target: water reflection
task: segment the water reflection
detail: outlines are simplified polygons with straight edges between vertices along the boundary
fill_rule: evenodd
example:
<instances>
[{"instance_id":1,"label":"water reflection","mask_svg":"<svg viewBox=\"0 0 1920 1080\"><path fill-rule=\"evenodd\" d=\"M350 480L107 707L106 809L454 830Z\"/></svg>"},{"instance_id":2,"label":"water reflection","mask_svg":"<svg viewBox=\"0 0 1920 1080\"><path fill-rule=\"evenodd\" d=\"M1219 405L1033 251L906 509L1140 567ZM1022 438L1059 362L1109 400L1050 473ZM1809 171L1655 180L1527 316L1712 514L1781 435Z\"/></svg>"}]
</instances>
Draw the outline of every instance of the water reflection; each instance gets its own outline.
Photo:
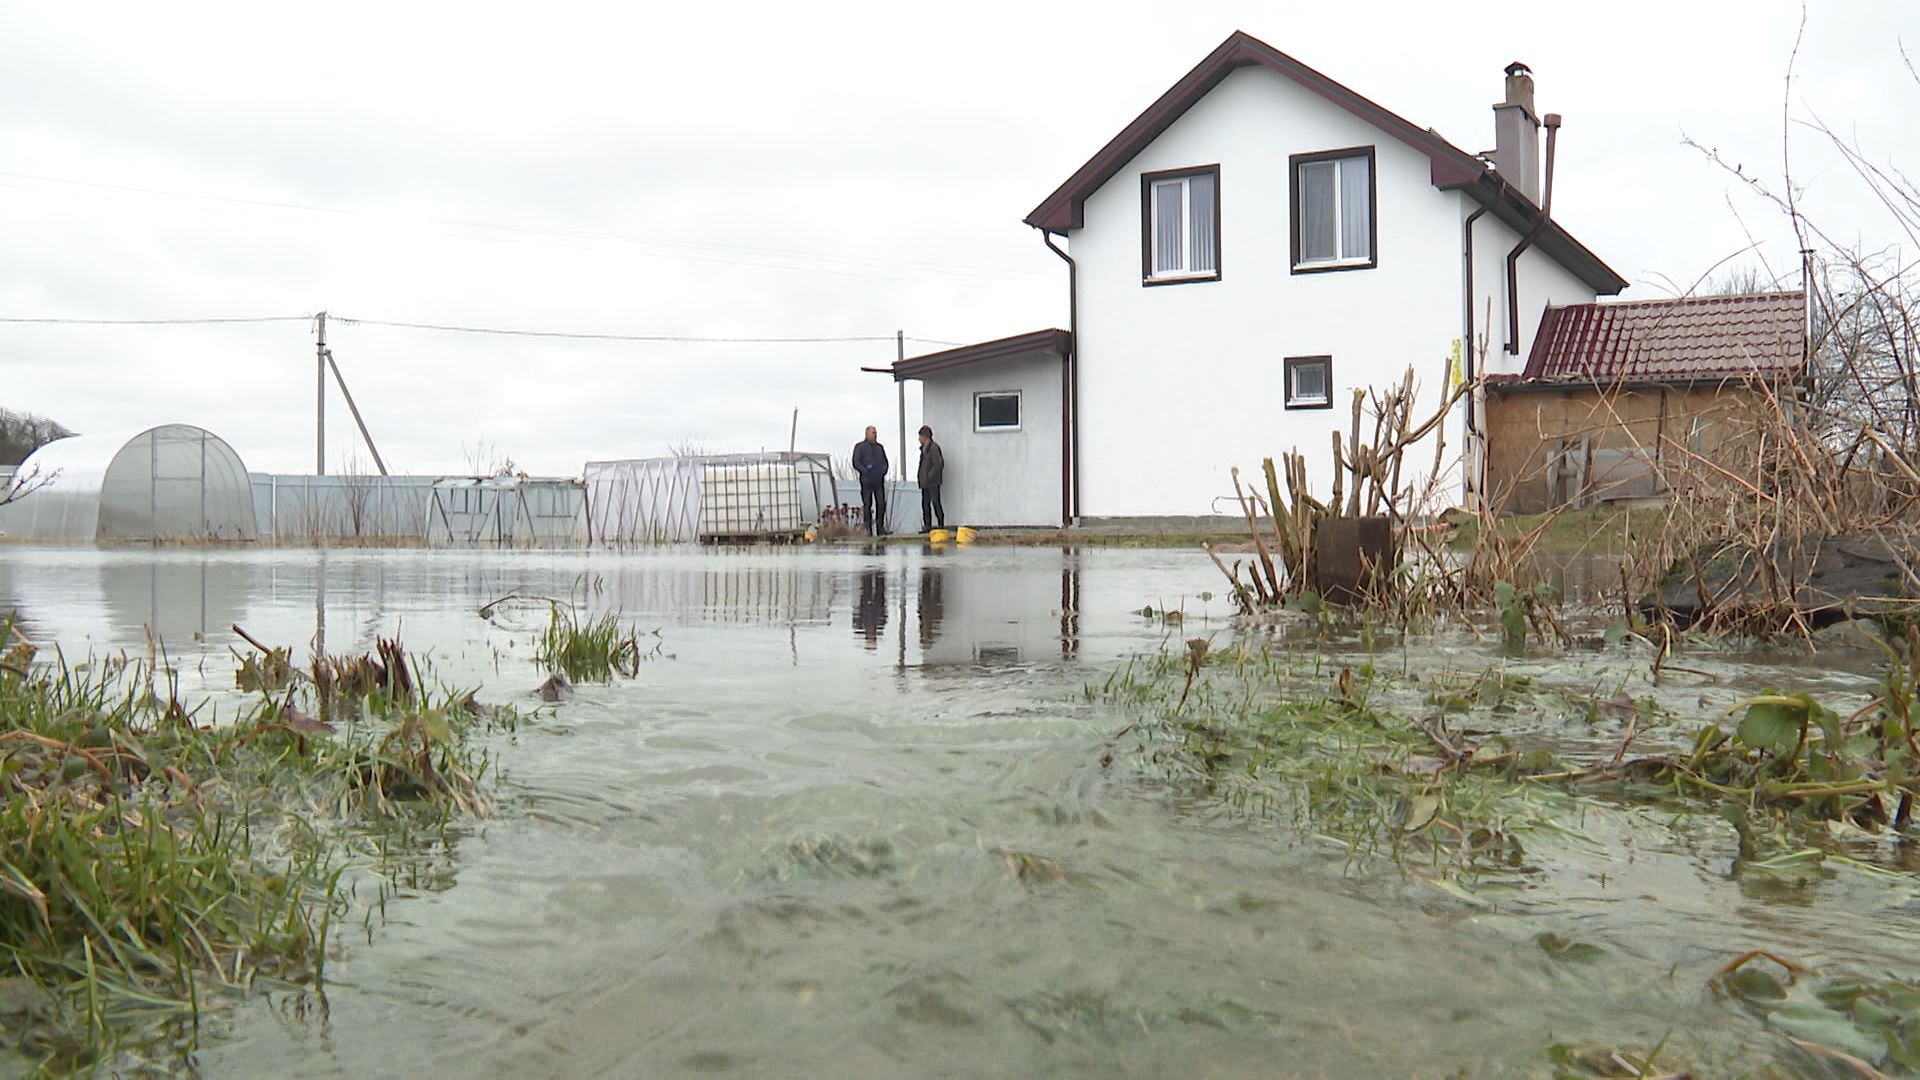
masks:
<instances>
[{"instance_id":1,"label":"water reflection","mask_svg":"<svg viewBox=\"0 0 1920 1080\"><path fill-rule=\"evenodd\" d=\"M938 638L944 616L943 582L944 578L941 568L930 564L922 567L919 577L919 588L917 602L919 638L919 643L923 650L932 645Z\"/></svg>"},{"instance_id":2,"label":"water reflection","mask_svg":"<svg viewBox=\"0 0 1920 1080\"><path fill-rule=\"evenodd\" d=\"M877 651L879 641L888 621L886 575L881 569L870 569L859 574L859 596L852 615L852 623L855 634L863 639L867 651Z\"/></svg>"}]
</instances>

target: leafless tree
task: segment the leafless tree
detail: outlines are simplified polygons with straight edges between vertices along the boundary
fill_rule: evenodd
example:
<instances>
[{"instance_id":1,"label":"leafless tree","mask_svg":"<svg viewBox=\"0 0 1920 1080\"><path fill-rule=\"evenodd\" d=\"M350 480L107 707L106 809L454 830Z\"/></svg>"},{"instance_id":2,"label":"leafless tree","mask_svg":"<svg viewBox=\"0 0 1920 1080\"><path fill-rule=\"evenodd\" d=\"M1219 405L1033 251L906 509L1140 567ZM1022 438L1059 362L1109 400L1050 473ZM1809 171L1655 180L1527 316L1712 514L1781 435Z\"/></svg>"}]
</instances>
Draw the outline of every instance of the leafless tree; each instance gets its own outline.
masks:
<instances>
[{"instance_id":1,"label":"leafless tree","mask_svg":"<svg viewBox=\"0 0 1920 1080\"><path fill-rule=\"evenodd\" d=\"M55 421L29 413L19 413L0 408L0 465L19 465L39 447L53 441L76 434Z\"/></svg>"},{"instance_id":2,"label":"leafless tree","mask_svg":"<svg viewBox=\"0 0 1920 1080\"><path fill-rule=\"evenodd\" d=\"M348 456L342 464L340 475L347 522L356 538L363 536L368 522L368 512L379 479L367 472L356 451Z\"/></svg>"},{"instance_id":3,"label":"leafless tree","mask_svg":"<svg viewBox=\"0 0 1920 1080\"><path fill-rule=\"evenodd\" d=\"M1803 277L1810 297L1809 371L1804 403L1807 422L1835 443L1851 443L1864 434L1887 453L1911 463L1920 460L1920 261L1920 183L1890 163L1882 164L1816 114L1794 118L1791 99L1799 39L1788 62L1781 114L1781 167L1776 178L1725 160L1718 151L1690 138L1685 142L1734 178L1766 206L1787 217L1804 263L1795 277ZM1822 183L1850 183L1856 203L1880 210L1877 235L1858 240L1826 228L1804 209L1805 190L1794 181L1798 137L1837 154L1842 168L1826 170ZM1905 91L1920 108L1920 74L1903 47L1900 52L1910 82ZM1777 278L1765 270L1754 270L1741 284Z\"/></svg>"},{"instance_id":4,"label":"leafless tree","mask_svg":"<svg viewBox=\"0 0 1920 1080\"><path fill-rule=\"evenodd\" d=\"M519 470L512 458L505 453L495 444L481 437L471 446L461 444L470 476L479 477L489 477L514 474Z\"/></svg>"}]
</instances>

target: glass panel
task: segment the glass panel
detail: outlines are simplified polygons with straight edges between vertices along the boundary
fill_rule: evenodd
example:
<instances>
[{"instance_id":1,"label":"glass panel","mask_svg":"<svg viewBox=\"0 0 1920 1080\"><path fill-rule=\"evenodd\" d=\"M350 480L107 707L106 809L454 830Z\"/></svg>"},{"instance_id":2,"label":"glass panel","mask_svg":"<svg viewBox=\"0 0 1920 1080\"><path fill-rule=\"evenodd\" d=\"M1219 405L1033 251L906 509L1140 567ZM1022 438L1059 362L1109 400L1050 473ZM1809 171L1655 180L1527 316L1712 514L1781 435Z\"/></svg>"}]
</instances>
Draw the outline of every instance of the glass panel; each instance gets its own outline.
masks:
<instances>
[{"instance_id":1,"label":"glass panel","mask_svg":"<svg viewBox=\"0 0 1920 1080\"><path fill-rule=\"evenodd\" d=\"M1335 167L1332 162L1303 165L1299 172L1299 258L1302 263L1333 260L1337 257L1334 215L1335 183Z\"/></svg>"},{"instance_id":2,"label":"glass panel","mask_svg":"<svg viewBox=\"0 0 1920 1080\"><path fill-rule=\"evenodd\" d=\"M1215 174L1207 173L1193 176L1187 179L1190 210L1189 226L1191 234L1193 255L1189 269L1197 273L1211 273L1218 268L1215 240L1217 206Z\"/></svg>"},{"instance_id":3,"label":"glass panel","mask_svg":"<svg viewBox=\"0 0 1920 1080\"><path fill-rule=\"evenodd\" d=\"M1008 394L986 395L976 396L976 426L980 428L1005 427L1017 427L1020 423L1020 398L1018 394Z\"/></svg>"},{"instance_id":4,"label":"glass panel","mask_svg":"<svg viewBox=\"0 0 1920 1080\"><path fill-rule=\"evenodd\" d=\"M1326 361L1307 361L1296 363L1292 368L1293 383L1291 397L1295 403L1317 403L1327 401L1329 394L1327 384L1328 366Z\"/></svg>"},{"instance_id":5,"label":"glass panel","mask_svg":"<svg viewBox=\"0 0 1920 1080\"><path fill-rule=\"evenodd\" d=\"M1344 259L1368 259L1371 253L1370 169L1367 157L1355 157L1340 161L1340 257Z\"/></svg>"},{"instance_id":6,"label":"glass panel","mask_svg":"<svg viewBox=\"0 0 1920 1080\"><path fill-rule=\"evenodd\" d=\"M1183 234L1183 181L1171 181L1154 183L1154 273L1177 272L1183 270L1184 243Z\"/></svg>"}]
</instances>

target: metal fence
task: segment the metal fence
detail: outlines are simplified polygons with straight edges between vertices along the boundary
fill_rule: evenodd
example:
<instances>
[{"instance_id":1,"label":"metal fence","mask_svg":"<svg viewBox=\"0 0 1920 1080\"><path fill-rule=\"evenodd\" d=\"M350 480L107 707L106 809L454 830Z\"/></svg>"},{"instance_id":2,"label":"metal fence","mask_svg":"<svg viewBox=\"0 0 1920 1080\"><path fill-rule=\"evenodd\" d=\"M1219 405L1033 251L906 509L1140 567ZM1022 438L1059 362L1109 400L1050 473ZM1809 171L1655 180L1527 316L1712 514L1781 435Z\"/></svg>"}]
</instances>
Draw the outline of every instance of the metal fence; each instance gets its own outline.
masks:
<instances>
[{"instance_id":1,"label":"metal fence","mask_svg":"<svg viewBox=\"0 0 1920 1080\"><path fill-rule=\"evenodd\" d=\"M346 475L316 476L253 473L251 477L255 515L263 543L316 543L333 541L440 546L554 547L583 545L587 537L586 487L578 480L518 477L478 478Z\"/></svg>"}]
</instances>

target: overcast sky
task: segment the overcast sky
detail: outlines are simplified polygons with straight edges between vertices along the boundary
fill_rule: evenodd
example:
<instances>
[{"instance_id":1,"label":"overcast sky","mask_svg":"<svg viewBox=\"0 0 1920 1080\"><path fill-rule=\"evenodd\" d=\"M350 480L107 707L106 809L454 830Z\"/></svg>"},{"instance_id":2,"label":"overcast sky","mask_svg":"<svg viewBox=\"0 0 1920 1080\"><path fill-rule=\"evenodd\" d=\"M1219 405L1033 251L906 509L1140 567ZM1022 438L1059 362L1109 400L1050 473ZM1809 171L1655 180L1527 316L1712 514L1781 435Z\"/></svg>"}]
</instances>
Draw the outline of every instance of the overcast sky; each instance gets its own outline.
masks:
<instances>
[{"instance_id":1,"label":"overcast sky","mask_svg":"<svg viewBox=\"0 0 1920 1080\"><path fill-rule=\"evenodd\" d=\"M1681 140L1688 134L1778 187L1784 78L1801 6L1784 0L1364 6L1263 3L534 5L264 4L9 4L0 11L0 287L0 318L156 319L311 315L513 329L705 337L880 336L878 341L807 344L616 343L483 336L334 323L328 337L393 471L459 472L482 444L535 473L575 475L587 459L657 455L685 440L715 451L784 448L796 406L800 446L842 454L868 422L896 441L893 385L857 369L893 360L893 335L962 343L1066 323L1065 270L1020 219L1101 145L1235 29L1244 29L1469 151L1489 149L1503 65L1518 58L1534 68L1541 110L1564 113L1554 209L1562 222L1633 284L1627 297L1667 295L1750 243L1782 275L1796 266L1780 217ZM226 436L254 470L311 470L315 365L310 323L131 327L0 325L0 406L46 414L85 432L129 431L180 420ZM1825 119L1877 161L1920 173L1920 93L1899 51L1920 52L1920 19L1911 0L1830 0L1811 4L1790 106L1795 120ZM1796 179L1827 226L1876 246L1898 241L1818 136L1796 127ZM329 402L328 469L353 453L352 427L336 391Z\"/></svg>"}]
</instances>

